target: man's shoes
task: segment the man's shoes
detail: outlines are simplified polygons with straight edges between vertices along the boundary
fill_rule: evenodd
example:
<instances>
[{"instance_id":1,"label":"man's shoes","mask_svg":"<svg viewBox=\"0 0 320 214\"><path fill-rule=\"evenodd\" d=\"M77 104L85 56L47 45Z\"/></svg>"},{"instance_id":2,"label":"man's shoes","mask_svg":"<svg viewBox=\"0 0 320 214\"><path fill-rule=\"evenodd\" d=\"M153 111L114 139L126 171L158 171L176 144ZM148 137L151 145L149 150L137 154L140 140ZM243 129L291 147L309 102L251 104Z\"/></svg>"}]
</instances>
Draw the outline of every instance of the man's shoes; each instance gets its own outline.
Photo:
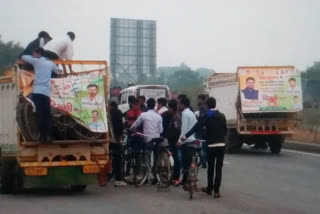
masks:
<instances>
[{"instance_id":1,"label":"man's shoes","mask_svg":"<svg viewBox=\"0 0 320 214\"><path fill-rule=\"evenodd\" d=\"M202 166L203 169L206 169L207 167L206 163L205 165L204 163Z\"/></svg>"},{"instance_id":2,"label":"man's shoes","mask_svg":"<svg viewBox=\"0 0 320 214\"><path fill-rule=\"evenodd\" d=\"M212 195L212 191L208 190L208 188L207 187L202 187L204 188L200 188L202 189L200 190L208 195Z\"/></svg>"},{"instance_id":3,"label":"man's shoes","mask_svg":"<svg viewBox=\"0 0 320 214\"><path fill-rule=\"evenodd\" d=\"M123 181L115 181L115 182L114 186L117 187L122 187L127 186L127 183Z\"/></svg>"},{"instance_id":4,"label":"man's shoes","mask_svg":"<svg viewBox=\"0 0 320 214\"><path fill-rule=\"evenodd\" d=\"M214 194L214 198L220 198L221 197L220 193L215 192Z\"/></svg>"}]
</instances>

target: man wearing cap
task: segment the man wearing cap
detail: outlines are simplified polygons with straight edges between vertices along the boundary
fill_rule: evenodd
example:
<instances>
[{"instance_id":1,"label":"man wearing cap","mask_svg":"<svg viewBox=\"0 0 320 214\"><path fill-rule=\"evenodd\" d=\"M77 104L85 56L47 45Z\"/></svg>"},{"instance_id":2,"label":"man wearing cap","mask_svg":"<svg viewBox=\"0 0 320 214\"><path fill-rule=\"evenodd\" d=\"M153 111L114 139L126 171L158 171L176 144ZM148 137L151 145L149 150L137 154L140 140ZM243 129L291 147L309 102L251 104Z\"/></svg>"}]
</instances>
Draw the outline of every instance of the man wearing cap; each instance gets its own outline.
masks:
<instances>
[{"instance_id":1,"label":"man wearing cap","mask_svg":"<svg viewBox=\"0 0 320 214\"><path fill-rule=\"evenodd\" d=\"M28 44L26 48L24 50L19 56L20 59L23 55L32 55L32 52L37 49L40 48L41 48L51 40L53 40L52 39L49 34L45 31L42 31L38 33L38 38L37 38Z\"/></svg>"}]
</instances>

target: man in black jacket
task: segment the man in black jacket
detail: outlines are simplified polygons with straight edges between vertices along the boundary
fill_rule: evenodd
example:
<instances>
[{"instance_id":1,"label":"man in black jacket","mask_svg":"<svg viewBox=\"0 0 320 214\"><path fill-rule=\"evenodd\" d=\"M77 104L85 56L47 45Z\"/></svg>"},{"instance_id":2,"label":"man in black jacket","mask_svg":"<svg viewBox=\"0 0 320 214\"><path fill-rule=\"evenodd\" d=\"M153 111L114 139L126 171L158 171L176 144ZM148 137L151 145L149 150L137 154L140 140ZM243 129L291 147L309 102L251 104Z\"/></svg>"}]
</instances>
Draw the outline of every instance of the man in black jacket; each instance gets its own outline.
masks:
<instances>
[{"instance_id":1,"label":"man in black jacket","mask_svg":"<svg viewBox=\"0 0 320 214\"><path fill-rule=\"evenodd\" d=\"M110 103L110 109L111 121L113 129L114 136L116 141L115 143L110 143L110 150L112 150L113 159L112 163L112 167L115 175L115 184L113 184L117 187L125 186L127 185L123 180L122 182L121 165L121 141L120 143L123 134L124 126L122 118L122 112L118 109L117 105L114 101Z\"/></svg>"},{"instance_id":2,"label":"man in black jacket","mask_svg":"<svg viewBox=\"0 0 320 214\"><path fill-rule=\"evenodd\" d=\"M181 131L181 118L177 111L178 107L178 104L176 100L170 100L168 103L168 110L162 114L163 122L163 132L161 136L162 136L168 139L168 140L170 151L174 160L173 178L173 182L175 186L178 186L180 182L179 183L180 171L180 160L179 162L177 143L179 139Z\"/></svg>"},{"instance_id":3,"label":"man in black jacket","mask_svg":"<svg viewBox=\"0 0 320 214\"><path fill-rule=\"evenodd\" d=\"M225 145L225 139L227 132L226 119L224 114L215 109L216 107L216 100L211 97L205 102L209 110L202 116L194 126L181 140L184 140L190 136L196 131L201 129L204 127L206 128L205 135L206 142L208 146L207 149L208 157L208 171L207 176L208 186L201 190L211 196L213 189L214 193L214 198L220 198L220 188L221 182L223 161L224 157ZM213 183L214 171L215 167L216 175Z\"/></svg>"},{"instance_id":4,"label":"man in black jacket","mask_svg":"<svg viewBox=\"0 0 320 214\"><path fill-rule=\"evenodd\" d=\"M37 49L40 48L41 48L48 42L53 39L49 35L46 31L42 31L38 33L38 38L29 43L22 53L19 56L20 59L23 55L32 55L32 52Z\"/></svg>"}]
</instances>

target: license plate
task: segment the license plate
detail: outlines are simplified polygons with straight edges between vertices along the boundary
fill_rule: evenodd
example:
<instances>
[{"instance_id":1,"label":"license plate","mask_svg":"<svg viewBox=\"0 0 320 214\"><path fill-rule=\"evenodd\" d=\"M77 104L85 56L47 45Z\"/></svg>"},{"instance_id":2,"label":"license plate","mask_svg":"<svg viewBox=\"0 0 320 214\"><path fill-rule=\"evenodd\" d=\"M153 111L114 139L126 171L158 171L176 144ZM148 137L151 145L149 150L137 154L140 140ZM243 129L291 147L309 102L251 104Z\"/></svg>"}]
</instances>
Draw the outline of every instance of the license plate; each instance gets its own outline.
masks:
<instances>
[{"instance_id":1,"label":"license plate","mask_svg":"<svg viewBox=\"0 0 320 214\"><path fill-rule=\"evenodd\" d=\"M30 176L43 176L47 175L47 168L39 167L33 167L31 168L25 168L24 171L25 175Z\"/></svg>"},{"instance_id":2,"label":"license plate","mask_svg":"<svg viewBox=\"0 0 320 214\"><path fill-rule=\"evenodd\" d=\"M100 167L96 165L90 165L86 166L83 166L83 173L86 174L95 174L100 172Z\"/></svg>"}]
</instances>

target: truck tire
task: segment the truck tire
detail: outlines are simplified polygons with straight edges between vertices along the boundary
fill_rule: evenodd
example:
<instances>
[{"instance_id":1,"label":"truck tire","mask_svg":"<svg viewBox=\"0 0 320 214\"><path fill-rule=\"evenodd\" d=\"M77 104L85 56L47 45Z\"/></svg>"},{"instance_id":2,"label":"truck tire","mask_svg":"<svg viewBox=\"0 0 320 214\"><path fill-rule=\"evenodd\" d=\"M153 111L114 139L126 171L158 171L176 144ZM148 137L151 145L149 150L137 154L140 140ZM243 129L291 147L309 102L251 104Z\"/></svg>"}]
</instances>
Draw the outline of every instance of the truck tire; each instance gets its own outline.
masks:
<instances>
[{"instance_id":1,"label":"truck tire","mask_svg":"<svg viewBox=\"0 0 320 214\"><path fill-rule=\"evenodd\" d=\"M71 188L72 191L77 192L82 192L86 189L87 185L72 185Z\"/></svg>"},{"instance_id":2,"label":"truck tire","mask_svg":"<svg viewBox=\"0 0 320 214\"><path fill-rule=\"evenodd\" d=\"M282 136L272 136L269 141L269 146L271 153L275 154L279 154L281 152L283 141L284 143L284 137Z\"/></svg>"},{"instance_id":3,"label":"truck tire","mask_svg":"<svg viewBox=\"0 0 320 214\"><path fill-rule=\"evenodd\" d=\"M2 193L7 194L12 194L10 193L16 194L20 192L23 188L23 176L22 171L19 167L16 161L17 160L1 160L2 169L1 172L1 181Z\"/></svg>"},{"instance_id":4,"label":"truck tire","mask_svg":"<svg viewBox=\"0 0 320 214\"><path fill-rule=\"evenodd\" d=\"M233 153L240 150L242 146L242 142L240 141L240 137L236 129L228 129L227 139L226 144L226 152L229 153Z\"/></svg>"}]
</instances>

